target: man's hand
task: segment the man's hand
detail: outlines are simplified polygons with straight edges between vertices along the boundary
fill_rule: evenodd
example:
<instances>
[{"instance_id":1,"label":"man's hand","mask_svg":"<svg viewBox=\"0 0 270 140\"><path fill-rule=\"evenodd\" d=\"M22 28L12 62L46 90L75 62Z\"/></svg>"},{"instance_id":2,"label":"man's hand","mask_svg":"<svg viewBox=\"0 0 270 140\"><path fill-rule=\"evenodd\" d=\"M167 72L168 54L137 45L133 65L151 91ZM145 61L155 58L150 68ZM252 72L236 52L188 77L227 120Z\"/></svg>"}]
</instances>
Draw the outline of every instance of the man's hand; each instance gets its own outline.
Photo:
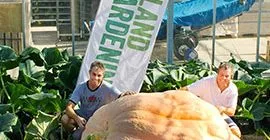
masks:
<instances>
[{"instance_id":1,"label":"man's hand","mask_svg":"<svg viewBox=\"0 0 270 140\"><path fill-rule=\"evenodd\" d=\"M136 92L132 91L127 91L122 93L117 97L120 98L127 95L131 95L138 94Z\"/></svg>"},{"instance_id":2,"label":"man's hand","mask_svg":"<svg viewBox=\"0 0 270 140\"><path fill-rule=\"evenodd\" d=\"M80 128L84 128L84 126L85 126L87 121L82 117L78 116L75 120L76 122Z\"/></svg>"}]
</instances>

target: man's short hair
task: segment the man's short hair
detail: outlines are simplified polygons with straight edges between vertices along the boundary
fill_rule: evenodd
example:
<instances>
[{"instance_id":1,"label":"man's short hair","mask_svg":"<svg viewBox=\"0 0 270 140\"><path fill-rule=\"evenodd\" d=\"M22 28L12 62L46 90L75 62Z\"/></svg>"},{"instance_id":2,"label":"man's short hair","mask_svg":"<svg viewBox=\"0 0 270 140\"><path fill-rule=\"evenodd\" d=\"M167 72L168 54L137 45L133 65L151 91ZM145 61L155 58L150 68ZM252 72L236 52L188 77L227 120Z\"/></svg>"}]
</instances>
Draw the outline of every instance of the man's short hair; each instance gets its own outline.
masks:
<instances>
[{"instance_id":1,"label":"man's short hair","mask_svg":"<svg viewBox=\"0 0 270 140\"><path fill-rule=\"evenodd\" d=\"M90 71L95 67L96 67L102 70L105 70L105 68L103 64L104 63L102 63L98 61L94 61L93 64L92 62L89 70Z\"/></svg>"}]
</instances>

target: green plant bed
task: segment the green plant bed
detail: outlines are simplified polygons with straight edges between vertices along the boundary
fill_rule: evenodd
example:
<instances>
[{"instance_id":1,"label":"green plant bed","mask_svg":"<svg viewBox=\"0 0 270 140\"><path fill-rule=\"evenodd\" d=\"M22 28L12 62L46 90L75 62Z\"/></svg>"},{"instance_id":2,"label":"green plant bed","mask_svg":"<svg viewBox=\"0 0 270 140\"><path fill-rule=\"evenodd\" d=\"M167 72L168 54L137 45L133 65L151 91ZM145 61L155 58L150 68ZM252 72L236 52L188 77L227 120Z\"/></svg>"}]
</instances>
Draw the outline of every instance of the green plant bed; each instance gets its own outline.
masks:
<instances>
[{"instance_id":1,"label":"green plant bed","mask_svg":"<svg viewBox=\"0 0 270 140\"><path fill-rule=\"evenodd\" d=\"M71 93L75 87L80 68L82 62L82 58L78 56L70 56L66 50L62 51L55 48L46 48L41 51L35 48L29 47L23 50L21 54L16 54L14 50L7 46L0 45L0 128L0 139L14 139L13 135L18 139L50 139L52 132L56 132L56 137L59 137L59 133L62 134L62 130L59 124L59 120ZM251 132L245 131L245 126L240 126L244 134L248 134L247 137L255 130L256 138L263 137L269 139L270 132L269 128L270 106L270 79L264 78L261 75L262 72L270 69L270 64L260 63L251 64L245 61L236 62L232 57L231 61L235 67L234 82L237 86L239 90L239 97L236 117L248 119L255 123L253 127ZM148 67L141 91L142 92L156 92L177 89L184 87L206 76L216 73L217 68L199 60L194 60L175 65L169 65L158 60L149 63ZM18 67L18 75L16 79L11 79L12 75L8 75L7 71Z\"/></svg>"}]
</instances>

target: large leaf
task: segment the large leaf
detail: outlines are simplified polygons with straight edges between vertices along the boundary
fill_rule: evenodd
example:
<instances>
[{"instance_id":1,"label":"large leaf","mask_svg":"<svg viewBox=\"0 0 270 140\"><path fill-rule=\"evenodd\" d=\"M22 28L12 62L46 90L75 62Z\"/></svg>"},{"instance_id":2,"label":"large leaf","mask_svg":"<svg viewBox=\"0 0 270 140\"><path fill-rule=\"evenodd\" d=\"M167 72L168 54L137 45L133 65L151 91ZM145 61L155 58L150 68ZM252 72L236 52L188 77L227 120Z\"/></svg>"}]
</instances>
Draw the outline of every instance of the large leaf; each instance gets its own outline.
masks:
<instances>
[{"instance_id":1,"label":"large leaf","mask_svg":"<svg viewBox=\"0 0 270 140\"><path fill-rule=\"evenodd\" d=\"M244 82L239 80L235 80L232 82L234 82L238 89L239 96L241 96L249 92L250 91L257 89L258 85L253 85L247 84Z\"/></svg>"},{"instance_id":2,"label":"large leaf","mask_svg":"<svg viewBox=\"0 0 270 140\"><path fill-rule=\"evenodd\" d=\"M2 132L0 132L0 139L3 140L11 140Z\"/></svg>"},{"instance_id":3,"label":"large leaf","mask_svg":"<svg viewBox=\"0 0 270 140\"><path fill-rule=\"evenodd\" d=\"M251 76L246 72L241 71L237 71L238 75L238 80L240 80L248 84L252 84L253 82L253 77Z\"/></svg>"},{"instance_id":4,"label":"large leaf","mask_svg":"<svg viewBox=\"0 0 270 140\"><path fill-rule=\"evenodd\" d=\"M245 98L242 102L242 109L240 110L240 114L238 116L245 118L252 119L254 119L254 117L252 113L251 114L251 110L252 108L254 103L253 102L253 101L248 98Z\"/></svg>"},{"instance_id":5,"label":"large leaf","mask_svg":"<svg viewBox=\"0 0 270 140\"><path fill-rule=\"evenodd\" d=\"M7 70L12 69L18 66L17 56L14 50L11 48L7 46L0 45L0 69L4 69Z\"/></svg>"},{"instance_id":6,"label":"large leaf","mask_svg":"<svg viewBox=\"0 0 270 140\"><path fill-rule=\"evenodd\" d=\"M245 98L242 102L243 110L241 112L240 116L251 119L255 121L260 121L264 119L264 117L265 117L269 116L267 114L269 111L269 106L263 103L257 102L255 102L249 99L250 98Z\"/></svg>"},{"instance_id":7,"label":"large leaf","mask_svg":"<svg viewBox=\"0 0 270 140\"><path fill-rule=\"evenodd\" d=\"M210 71L210 68L209 64L205 63L206 62L202 62L199 60L192 60L188 62L183 65L186 72L190 74L195 74L199 76L199 74L202 70L206 70Z\"/></svg>"},{"instance_id":8,"label":"large leaf","mask_svg":"<svg viewBox=\"0 0 270 140\"><path fill-rule=\"evenodd\" d=\"M44 48L42 51L43 55L45 59L46 65L45 64L46 69L50 70L49 69L54 67L58 67L62 66L65 60L64 59L61 52L56 48Z\"/></svg>"},{"instance_id":9,"label":"large leaf","mask_svg":"<svg viewBox=\"0 0 270 140\"><path fill-rule=\"evenodd\" d=\"M49 134L56 128L58 127L58 119L56 119L60 116L58 115L55 116L47 114L43 112L39 111L37 117L32 120L31 122L26 128L24 140L33 140L31 139L39 140L48 139Z\"/></svg>"},{"instance_id":10,"label":"large leaf","mask_svg":"<svg viewBox=\"0 0 270 140\"><path fill-rule=\"evenodd\" d=\"M270 63L268 62L258 62L254 63L251 63L252 68L253 66L254 72L255 73L256 73L260 75L263 71L270 70Z\"/></svg>"},{"instance_id":11,"label":"large leaf","mask_svg":"<svg viewBox=\"0 0 270 140\"><path fill-rule=\"evenodd\" d=\"M173 84L169 82L169 83L161 81L157 81L159 82L156 82L153 88L154 88L154 92L160 92L168 90L173 90L177 88L175 84L174 86Z\"/></svg>"},{"instance_id":12,"label":"large leaf","mask_svg":"<svg viewBox=\"0 0 270 140\"><path fill-rule=\"evenodd\" d=\"M77 80L77 78L79 74L81 63L81 58L77 57L70 57L69 59L70 61L68 67L60 72L59 75L59 79L60 79L63 84L64 82L65 87L71 90L73 90L75 88Z\"/></svg>"},{"instance_id":13,"label":"large leaf","mask_svg":"<svg viewBox=\"0 0 270 140\"><path fill-rule=\"evenodd\" d=\"M45 83L44 84L45 75L45 71L38 71L34 73L32 73L31 77L38 81L39 83L39 85L44 85Z\"/></svg>"},{"instance_id":14,"label":"large leaf","mask_svg":"<svg viewBox=\"0 0 270 140\"><path fill-rule=\"evenodd\" d=\"M158 60L153 61L155 62L150 62L148 66L148 69L152 69L162 67L166 65L166 63L164 63Z\"/></svg>"},{"instance_id":15,"label":"large leaf","mask_svg":"<svg viewBox=\"0 0 270 140\"><path fill-rule=\"evenodd\" d=\"M69 60L70 57L68 52L66 48L63 52L62 50L62 55L64 60L66 61L70 61ZM77 57L76 55L75 57Z\"/></svg>"},{"instance_id":16,"label":"large leaf","mask_svg":"<svg viewBox=\"0 0 270 140\"><path fill-rule=\"evenodd\" d=\"M149 74L146 74L144 79L144 83L151 86L153 85L151 77Z\"/></svg>"},{"instance_id":17,"label":"large leaf","mask_svg":"<svg viewBox=\"0 0 270 140\"><path fill-rule=\"evenodd\" d=\"M246 61L242 60L241 59L238 63L239 66L246 71L251 75L252 75L253 69L251 65L251 64Z\"/></svg>"},{"instance_id":18,"label":"large leaf","mask_svg":"<svg viewBox=\"0 0 270 140\"><path fill-rule=\"evenodd\" d=\"M4 114L8 112L12 112L12 105L10 104L0 104L0 114Z\"/></svg>"},{"instance_id":19,"label":"large leaf","mask_svg":"<svg viewBox=\"0 0 270 140\"><path fill-rule=\"evenodd\" d=\"M246 98L242 101L242 105L245 110L251 111L252 107L253 109L254 102L248 98Z\"/></svg>"},{"instance_id":20,"label":"large leaf","mask_svg":"<svg viewBox=\"0 0 270 140\"><path fill-rule=\"evenodd\" d=\"M198 75L200 78L205 77L211 75L216 73L213 71L211 71L207 69L202 69L198 74Z\"/></svg>"},{"instance_id":21,"label":"large leaf","mask_svg":"<svg viewBox=\"0 0 270 140\"><path fill-rule=\"evenodd\" d=\"M265 79L261 78L257 78L255 81L256 84L259 85L258 90L262 91L266 91L267 89L270 90L270 79L266 79L265 77Z\"/></svg>"},{"instance_id":22,"label":"large leaf","mask_svg":"<svg viewBox=\"0 0 270 140\"><path fill-rule=\"evenodd\" d=\"M270 69L268 69L266 70L261 73L261 77L266 78L270 78Z\"/></svg>"},{"instance_id":23,"label":"large leaf","mask_svg":"<svg viewBox=\"0 0 270 140\"><path fill-rule=\"evenodd\" d=\"M18 119L16 115L9 113L5 113L7 114L0 115L0 132L12 132L12 126L15 126L17 122Z\"/></svg>"},{"instance_id":24,"label":"large leaf","mask_svg":"<svg viewBox=\"0 0 270 140\"><path fill-rule=\"evenodd\" d=\"M27 47L27 48L23 50L24 51L20 54L20 58L22 62L24 62L28 60L32 60L37 66L43 66L44 64L44 58L39 49L31 47Z\"/></svg>"},{"instance_id":25,"label":"large leaf","mask_svg":"<svg viewBox=\"0 0 270 140\"><path fill-rule=\"evenodd\" d=\"M27 75L24 71L20 70L19 72L19 76L18 79L20 82L21 83L28 86L29 87L34 87L34 88L45 85L45 83L43 81L45 77L45 76L44 72L35 73L38 75ZM43 76L41 77L36 77L40 79L37 79L33 76Z\"/></svg>"},{"instance_id":26,"label":"large leaf","mask_svg":"<svg viewBox=\"0 0 270 140\"><path fill-rule=\"evenodd\" d=\"M176 69L170 71L170 74L172 78L176 81L180 81L184 79L183 78L185 73L183 70L184 69L180 67L177 71Z\"/></svg>"},{"instance_id":27,"label":"large leaf","mask_svg":"<svg viewBox=\"0 0 270 140\"><path fill-rule=\"evenodd\" d=\"M47 70L43 67L39 67L35 65L35 63L31 60L30 59L26 60L24 63L20 63L19 66L19 70L23 71L28 75L32 75L32 74L37 72Z\"/></svg>"},{"instance_id":28,"label":"large leaf","mask_svg":"<svg viewBox=\"0 0 270 140\"><path fill-rule=\"evenodd\" d=\"M194 75L186 74L184 78L184 80L180 81L181 87L184 87L191 84L192 83L198 80L199 79L198 76Z\"/></svg>"},{"instance_id":29,"label":"large leaf","mask_svg":"<svg viewBox=\"0 0 270 140\"><path fill-rule=\"evenodd\" d=\"M11 92L11 98L9 102L13 104L15 107L16 108L17 108L23 105L23 102L18 98L23 95L33 94L37 91L34 91L21 84L17 84L9 83L7 85L7 89L10 94Z\"/></svg>"},{"instance_id":30,"label":"large leaf","mask_svg":"<svg viewBox=\"0 0 270 140\"><path fill-rule=\"evenodd\" d=\"M166 73L162 72L165 71L164 68L160 68L158 69L153 69L152 72L152 79L153 77L152 82L154 85L157 81L162 80L166 75L167 77Z\"/></svg>"},{"instance_id":31,"label":"large leaf","mask_svg":"<svg viewBox=\"0 0 270 140\"><path fill-rule=\"evenodd\" d=\"M267 105L266 105L262 103L256 102L258 103L255 103L252 109L252 111L251 111L254 117L255 122L256 121L259 121L263 119L265 116L264 114L267 108Z\"/></svg>"},{"instance_id":32,"label":"large leaf","mask_svg":"<svg viewBox=\"0 0 270 140\"><path fill-rule=\"evenodd\" d=\"M30 95L23 95L18 98L24 102L24 110L30 111L34 114L36 114L38 110L40 110L47 113L52 113L61 112L62 110L62 101L58 92L53 92L49 93L38 93ZM27 103L29 104L26 104Z\"/></svg>"}]
</instances>

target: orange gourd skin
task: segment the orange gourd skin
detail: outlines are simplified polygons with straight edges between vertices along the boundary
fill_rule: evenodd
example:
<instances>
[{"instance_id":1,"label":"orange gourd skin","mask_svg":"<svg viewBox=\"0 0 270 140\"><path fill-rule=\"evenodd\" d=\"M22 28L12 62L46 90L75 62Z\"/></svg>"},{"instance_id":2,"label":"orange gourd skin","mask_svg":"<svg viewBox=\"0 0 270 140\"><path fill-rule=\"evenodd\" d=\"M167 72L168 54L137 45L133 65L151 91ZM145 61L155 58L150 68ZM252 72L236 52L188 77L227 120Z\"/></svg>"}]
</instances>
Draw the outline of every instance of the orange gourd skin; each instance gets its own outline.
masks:
<instances>
[{"instance_id":1,"label":"orange gourd skin","mask_svg":"<svg viewBox=\"0 0 270 140\"><path fill-rule=\"evenodd\" d=\"M228 126L216 108L210 104L200 99L188 91L174 90L156 93L141 93L123 97L111 103L104 106L95 112L93 116L88 121L82 136L82 140L86 140L91 136L99 139L114 140L238 140L239 138L233 135Z\"/></svg>"}]
</instances>

